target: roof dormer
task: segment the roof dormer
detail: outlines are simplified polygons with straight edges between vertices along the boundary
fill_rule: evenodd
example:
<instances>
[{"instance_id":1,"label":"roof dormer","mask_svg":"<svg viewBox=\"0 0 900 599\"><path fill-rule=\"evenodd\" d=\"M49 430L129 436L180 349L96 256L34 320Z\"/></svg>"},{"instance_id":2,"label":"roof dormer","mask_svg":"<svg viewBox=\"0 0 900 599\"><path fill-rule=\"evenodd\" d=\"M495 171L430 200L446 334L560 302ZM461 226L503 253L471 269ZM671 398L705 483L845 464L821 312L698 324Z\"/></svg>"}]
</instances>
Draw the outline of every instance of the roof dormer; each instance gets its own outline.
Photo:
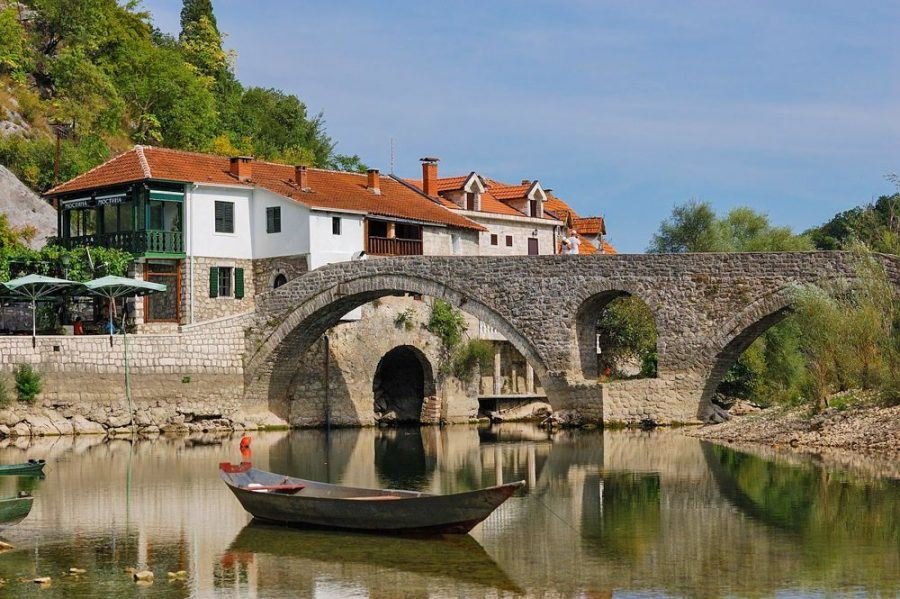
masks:
<instances>
[{"instance_id":1,"label":"roof dormer","mask_svg":"<svg viewBox=\"0 0 900 599\"><path fill-rule=\"evenodd\" d=\"M536 218L543 218L543 206L548 198L547 194L538 181L534 181L527 191L525 196L527 200L526 206L527 208L526 214L531 217Z\"/></svg>"}]
</instances>

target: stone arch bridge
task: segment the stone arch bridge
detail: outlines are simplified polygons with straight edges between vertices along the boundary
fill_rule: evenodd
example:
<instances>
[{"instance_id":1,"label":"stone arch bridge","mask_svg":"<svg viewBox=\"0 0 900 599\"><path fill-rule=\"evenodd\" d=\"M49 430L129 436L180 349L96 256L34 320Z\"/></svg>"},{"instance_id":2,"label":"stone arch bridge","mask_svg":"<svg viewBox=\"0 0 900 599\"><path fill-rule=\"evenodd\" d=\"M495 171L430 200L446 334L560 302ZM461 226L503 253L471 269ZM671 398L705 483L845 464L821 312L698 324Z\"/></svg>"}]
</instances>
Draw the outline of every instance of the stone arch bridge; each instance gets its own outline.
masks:
<instances>
[{"instance_id":1,"label":"stone arch bridge","mask_svg":"<svg viewBox=\"0 0 900 599\"><path fill-rule=\"evenodd\" d=\"M649 419L659 423L694 422L705 417L714 390L731 364L757 337L788 314L798 285L854 280L861 257L840 251L782 253L481 257L403 257L339 263L319 268L257 298L257 323L248 337L245 367L247 399L276 401L286 393L290 378L305 350L351 309L389 294L408 292L444 299L497 329L524 355L540 378L553 408L578 412L586 421L633 422ZM654 314L658 333L658 378L597 383L594 325L601 309L614 298L629 294L643 300ZM900 257L878 255L893 281L900 286Z\"/></svg>"}]
</instances>

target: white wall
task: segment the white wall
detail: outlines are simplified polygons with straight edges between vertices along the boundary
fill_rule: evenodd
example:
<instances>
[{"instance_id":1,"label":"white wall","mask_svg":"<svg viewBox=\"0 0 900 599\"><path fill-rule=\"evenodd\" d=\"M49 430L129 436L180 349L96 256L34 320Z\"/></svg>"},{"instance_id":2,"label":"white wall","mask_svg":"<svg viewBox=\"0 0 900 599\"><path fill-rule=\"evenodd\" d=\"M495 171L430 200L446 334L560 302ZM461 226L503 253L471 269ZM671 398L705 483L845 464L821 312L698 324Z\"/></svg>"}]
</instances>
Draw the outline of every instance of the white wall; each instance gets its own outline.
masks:
<instances>
[{"instance_id":1,"label":"white wall","mask_svg":"<svg viewBox=\"0 0 900 599\"><path fill-rule=\"evenodd\" d=\"M310 252L310 211L308 207L292 200L257 187L253 194L252 207L253 237L252 242L253 257L257 259L306 254ZM266 213L268 207L281 207L281 233L267 233L267 224Z\"/></svg>"},{"instance_id":2,"label":"white wall","mask_svg":"<svg viewBox=\"0 0 900 599\"><path fill-rule=\"evenodd\" d=\"M528 239L534 237L533 232L537 230L538 248L540 255L554 254L556 246L554 235L555 225L544 220L532 219L507 219L486 217L482 214L467 212L466 216L484 226L488 231L479 233L479 253L484 256L503 255L528 255ZM490 243L492 233L498 236L498 244L495 246ZM512 248L506 245L506 235L511 235L513 239Z\"/></svg>"},{"instance_id":3,"label":"white wall","mask_svg":"<svg viewBox=\"0 0 900 599\"><path fill-rule=\"evenodd\" d=\"M446 227L434 227L424 226L423 231L423 255L460 255L473 256L478 255L478 232L466 229L454 229ZM459 252L454 252L453 241L454 236L458 239L457 245Z\"/></svg>"},{"instance_id":4,"label":"white wall","mask_svg":"<svg viewBox=\"0 0 900 599\"><path fill-rule=\"evenodd\" d=\"M195 188L188 186L187 209L188 213L187 221L191 226L188 232L187 248L190 254L197 256L252 259L252 246L250 198L251 190L199 186ZM228 201L234 203L234 233L215 233L215 201Z\"/></svg>"},{"instance_id":5,"label":"white wall","mask_svg":"<svg viewBox=\"0 0 900 599\"><path fill-rule=\"evenodd\" d=\"M346 214L313 210L309 216L310 248L310 270L330 263L350 260L354 254L364 249L364 219L363 215ZM334 235L332 231L332 217L341 217L341 235Z\"/></svg>"}]
</instances>

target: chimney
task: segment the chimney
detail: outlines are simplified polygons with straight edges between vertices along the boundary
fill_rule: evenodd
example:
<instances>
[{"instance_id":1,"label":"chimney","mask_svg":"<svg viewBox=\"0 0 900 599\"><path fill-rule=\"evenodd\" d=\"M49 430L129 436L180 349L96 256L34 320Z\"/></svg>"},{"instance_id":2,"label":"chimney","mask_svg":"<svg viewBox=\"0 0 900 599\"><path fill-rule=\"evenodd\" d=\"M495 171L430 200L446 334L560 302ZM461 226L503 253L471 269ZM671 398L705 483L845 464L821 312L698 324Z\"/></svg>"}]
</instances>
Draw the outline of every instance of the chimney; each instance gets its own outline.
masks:
<instances>
[{"instance_id":1,"label":"chimney","mask_svg":"<svg viewBox=\"0 0 900 599\"><path fill-rule=\"evenodd\" d=\"M521 185L524 186L529 186L531 185L531 181L527 179L522 179L521 181Z\"/></svg>"},{"instance_id":2,"label":"chimney","mask_svg":"<svg viewBox=\"0 0 900 599\"><path fill-rule=\"evenodd\" d=\"M249 156L236 156L230 158L230 171L239 181L244 182L249 181L252 177L252 164L253 158Z\"/></svg>"},{"instance_id":3,"label":"chimney","mask_svg":"<svg viewBox=\"0 0 900 599\"><path fill-rule=\"evenodd\" d=\"M303 165L296 165L295 168L295 184L299 187L301 191L310 191L307 167Z\"/></svg>"},{"instance_id":4,"label":"chimney","mask_svg":"<svg viewBox=\"0 0 900 599\"><path fill-rule=\"evenodd\" d=\"M380 174L378 169L367 169L367 189L372 193L376 195L380 195Z\"/></svg>"},{"instance_id":5,"label":"chimney","mask_svg":"<svg viewBox=\"0 0 900 599\"><path fill-rule=\"evenodd\" d=\"M438 164L439 159L435 157L425 157L420 159L422 163L422 170L423 174L422 181L422 188L425 194L433 197L437 197L437 192Z\"/></svg>"}]
</instances>

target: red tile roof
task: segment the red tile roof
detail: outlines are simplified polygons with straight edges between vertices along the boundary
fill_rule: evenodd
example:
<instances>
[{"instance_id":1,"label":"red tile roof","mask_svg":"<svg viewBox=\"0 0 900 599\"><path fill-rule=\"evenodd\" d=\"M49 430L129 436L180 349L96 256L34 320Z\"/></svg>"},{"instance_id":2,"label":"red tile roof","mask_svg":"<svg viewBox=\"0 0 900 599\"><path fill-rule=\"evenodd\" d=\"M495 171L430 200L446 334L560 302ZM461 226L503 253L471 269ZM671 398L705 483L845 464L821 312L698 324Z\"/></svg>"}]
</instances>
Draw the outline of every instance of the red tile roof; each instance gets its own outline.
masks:
<instances>
[{"instance_id":1,"label":"red tile roof","mask_svg":"<svg viewBox=\"0 0 900 599\"><path fill-rule=\"evenodd\" d=\"M584 235L590 235L605 234L606 232L604 219L601 217L584 217L586 218L574 217L574 226L578 233Z\"/></svg>"},{"instance_id":2,"label":"red tile roof","mask_svg":"<svg viewBox=\"0 0 900 599\"><path fill-rule=\"evenodd\" d=\"M230 173L230 159L227 157L145 146L136 147L83 174L50 190L46 195L53 196L145 180L156 180L234 185L257 186L312 207L363 212L373 215L407 219L468 229L485 230L480 225L443 207L403 182L388 176L380 176L379 183L381 194L377 195L367 190L367 175L310 168L308 174L310 191L302 191L294 181L295 170L293 166L254 160L252 164L252 179L243 183Z\"/></svg>"}]
</instances>

